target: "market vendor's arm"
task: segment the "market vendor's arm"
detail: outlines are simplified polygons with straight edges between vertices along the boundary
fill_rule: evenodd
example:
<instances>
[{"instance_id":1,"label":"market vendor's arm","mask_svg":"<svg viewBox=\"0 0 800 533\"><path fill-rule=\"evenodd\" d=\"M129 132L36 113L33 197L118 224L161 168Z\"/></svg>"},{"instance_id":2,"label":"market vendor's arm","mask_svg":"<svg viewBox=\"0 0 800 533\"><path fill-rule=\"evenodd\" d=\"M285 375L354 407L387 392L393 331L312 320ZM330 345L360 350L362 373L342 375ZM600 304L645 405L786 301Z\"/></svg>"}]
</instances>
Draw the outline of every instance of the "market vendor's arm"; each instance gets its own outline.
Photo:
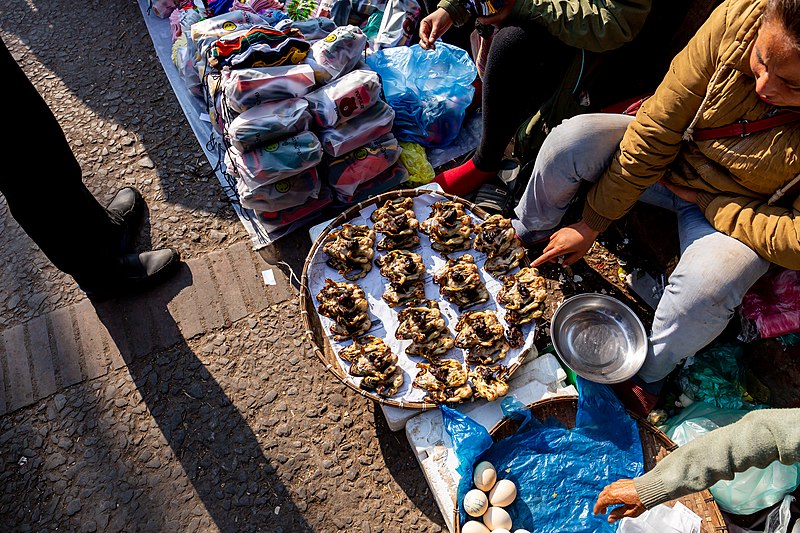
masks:
<instances>
[{"instance_id":1,"label":"market vendor's arm","mask_svg":"<svg viewBox=\"0 0 800 533\"><path fill-rule=\"evenodd\" d=\"M583 212L583 220L595 231L604 231L614 219L619 219L631 209L645 189L659 180L679 153L683 135L700 106L718 62L720 43L727 30L726 19L730 5L726 3L716 9L684 49L674 59L667 74L652 96L646 100L629 126L609 167L588 193Z\"/></svg>"},{"instance_id":2,"label":"market vendor's arm","mask_svg":"<svg viewBox=\"0 0 800 533\"><path fill-rule=\"evenodd\" d=\"M701 436L677 449L660 461L653 469L642 476L633 480L633 485L641 507L630 496L630 480L621 480L606 487L599 496L594 510L596 515L605 513L608 507L620 504L625 505L609 520L619 518L626 508L639 508L631 516L636 516L644 510L679 497L706 489L721 480L731 480L736 472L741 472L753 466L763 468L776 460L788 465L800 462L800 409L769 409L750 412L736 423L723 427Z\"/></svg>"},{"instance_id":3,"label":"market vendor's arm","mask_svg":"<svg viewBox=\"0 0 800 533\"><path fill-rule=\"evenodd\" d=\"M441 0L437 5L437 9L443 9L448 14L453 25L460 27L467 23L472 16L462 0Z\"/></svg>"},{"instance_id":4,"label":"market vendor's arm","mask_svg":"<svg viewBox=\"0 0 800 533\"><path fill-rule=\"evenodd\" d=\"M643 25L651 7L651 0L622 0L610 2L606 0L517 0L508 20L519 23L527 21L534 21L543 25L549 33L568 45L596 52L601 52L617 48L634 38Z\"/></svg>"},{"instance_id":5,"label":"market vendor's arm","mask_svg":"<svg viewBox=\"0 0 800 533\"><path fill-rule=\"evenodd\" d=\"M758 199L699 193L697 203L714 228L746 244L763 258L782 267L800 271L800 197L796 198L791 208L771 206Z\"/></svg>"}]
</instances>

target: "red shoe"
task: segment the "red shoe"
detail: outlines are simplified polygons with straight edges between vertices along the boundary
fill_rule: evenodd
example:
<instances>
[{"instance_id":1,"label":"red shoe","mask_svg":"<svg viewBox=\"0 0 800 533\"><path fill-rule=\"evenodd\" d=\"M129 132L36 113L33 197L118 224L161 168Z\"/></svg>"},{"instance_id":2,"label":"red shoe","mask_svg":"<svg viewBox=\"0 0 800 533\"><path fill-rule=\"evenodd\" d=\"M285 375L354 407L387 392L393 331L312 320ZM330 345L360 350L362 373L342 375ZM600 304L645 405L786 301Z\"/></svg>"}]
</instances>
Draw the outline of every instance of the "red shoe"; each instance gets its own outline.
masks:
<instances>
[{"instance_id":1,"label":"red shoe","mask_svg":"<svg viewBox=\"0 0 800 533\"><path fill-rule=\"evenodd\" d=\"M646 390L629 379L623 382L611 385L612 389L618 398L629 411L644 418L652 411L659 400L660 396L647 392Z\"/></svg>"}]
</instances>

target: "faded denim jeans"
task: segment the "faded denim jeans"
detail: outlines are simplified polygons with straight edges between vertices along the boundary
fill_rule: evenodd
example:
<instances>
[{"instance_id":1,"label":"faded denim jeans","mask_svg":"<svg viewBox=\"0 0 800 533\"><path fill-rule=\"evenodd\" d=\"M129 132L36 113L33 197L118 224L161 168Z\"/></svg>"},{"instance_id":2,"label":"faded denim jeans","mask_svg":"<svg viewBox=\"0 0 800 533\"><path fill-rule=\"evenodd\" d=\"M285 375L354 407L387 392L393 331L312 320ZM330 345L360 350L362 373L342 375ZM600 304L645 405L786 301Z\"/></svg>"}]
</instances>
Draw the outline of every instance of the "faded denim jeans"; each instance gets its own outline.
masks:
<instances>
[{"instance_id":1,"label":"faded denim jeans","mask_svg":"<svg viewBox=\"0 0 800 533\"><path fill-rule=\"evenodd\" d=\"M656 184L646 190L639 200L676 212L680 244L680 258L655 312L646 361L637 375L646 382L655 382L667 376L680 362L709 344L724 330L747 291L768 269L769 263L744 244L714 229L696 205L683 201L662 185ZM583 180L594 183L608 166L632 117L614 114L584 114L565 121L548 135L537 158L531 179L515 212L514 226L521 238L528 244L548 237L555 230Z\"/></svg>"}]
</instances>

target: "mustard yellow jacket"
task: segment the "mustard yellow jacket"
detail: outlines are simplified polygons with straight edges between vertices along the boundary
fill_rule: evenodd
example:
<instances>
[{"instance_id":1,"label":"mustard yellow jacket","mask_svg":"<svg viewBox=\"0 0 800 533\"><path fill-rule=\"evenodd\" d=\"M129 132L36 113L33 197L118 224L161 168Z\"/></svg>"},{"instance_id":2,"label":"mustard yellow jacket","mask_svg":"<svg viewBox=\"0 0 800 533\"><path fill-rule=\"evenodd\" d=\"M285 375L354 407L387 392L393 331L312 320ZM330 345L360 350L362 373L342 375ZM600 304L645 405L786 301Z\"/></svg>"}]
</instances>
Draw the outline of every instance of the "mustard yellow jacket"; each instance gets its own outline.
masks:
<instances>
[{"instance_id":1,"label":"mustard yellow jacket","mask_svg":"<svg viewBox=\"0 0 800 533\"><path fill-rule=\"evenodd\" d=\"M762 101L755 92L755 79L748 64L767 0L727 0L719 6L688 44L674 59L668 73L651 98L645 101L627 130L609 168L589 192L583 214L585 222L594 229L602 231L614 220L621 218L634 204L645 189L663 177L673 183L701 191L697 203L715 229L741 241L769 261L790 269L800 269L800 198L795 187L788 186L800 172L800 123L794 123L743 137L722 138L696 142L691 139L692 131L728 125L743 119L753 122L778 110ZM778 201L774 199L787 189L789 193Z\"/></svg>"}]
</instances>

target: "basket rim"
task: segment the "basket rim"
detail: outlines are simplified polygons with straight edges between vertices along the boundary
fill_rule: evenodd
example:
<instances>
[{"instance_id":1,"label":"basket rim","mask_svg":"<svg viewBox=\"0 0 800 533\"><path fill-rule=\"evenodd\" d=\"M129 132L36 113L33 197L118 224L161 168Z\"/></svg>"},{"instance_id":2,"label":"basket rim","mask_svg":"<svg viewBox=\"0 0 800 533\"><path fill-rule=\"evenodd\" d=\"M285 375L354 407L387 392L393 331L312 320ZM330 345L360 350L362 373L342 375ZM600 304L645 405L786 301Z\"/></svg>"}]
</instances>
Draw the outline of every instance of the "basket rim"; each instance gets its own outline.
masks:
<instances>
[{"instance_id":1,"label":"basket rim","mask_svg":"<svg viewBox=\"0 0 800 533\"><path fill-rule=\"evenodd\" d=\"M436 403L414 401L406 402L382 397L373 392L361 389L344 373L339 365L334 365L327 360L324 352L316 341L313 331L312 314L309 309L313 310L313 317L318 320L308 282L309 269L312 259L328 234L342 224L355 217L366 207L395 198L408 197L413 198L424 195L438 195L448 200L462 203L473 213L484 221L490 214L480 207L465 199L445 192L427 189L401 189L380 194L358 203L350 207L335 218L326 226L315 240L306 257L301 275L299 300L304 328L304 334L311 345L316 356L326 368L336 379L361 395L382 405L404 409L426 410L440 407ZM514 364L507 366L509 379L525 361L531 349L521 352ZM527 255L522 259L525 264L529 263ZM322 342L329 345L327 335Z\"/></svg>"}]
</instances>

